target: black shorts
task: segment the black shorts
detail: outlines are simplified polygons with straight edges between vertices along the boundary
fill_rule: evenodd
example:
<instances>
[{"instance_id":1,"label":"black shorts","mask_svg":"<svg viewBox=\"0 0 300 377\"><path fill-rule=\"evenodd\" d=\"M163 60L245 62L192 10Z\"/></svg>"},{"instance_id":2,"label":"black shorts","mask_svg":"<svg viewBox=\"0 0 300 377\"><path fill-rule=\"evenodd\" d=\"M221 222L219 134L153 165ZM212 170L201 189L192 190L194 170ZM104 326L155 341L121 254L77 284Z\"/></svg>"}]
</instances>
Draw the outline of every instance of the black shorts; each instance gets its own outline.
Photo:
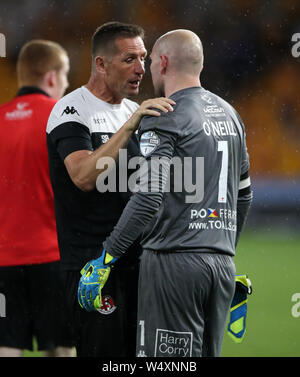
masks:
<instances>
[{"instance_id":1,"label":"black shorts","mask_svg":"<svg viewBox=\"0 0 300 377\"><path fill-rule=\"evenodd\" d=\"M73 315L73 327L74 327L77 357L135 357L136 339L137 309L138 266L138 265L119 269L114 266L102 291L103 305L99 311L92 312L88 312L81 308L78 302L77 295L78 285L80 277L80 273L76 271L67 271L66 287L66 291L68 306L70 311Z\"/></svg>"},{"instance_id":2,"label":"black shorts","mask_svg":"<svg viewBox=\"0 0 300 377\"><path fill-rule=\"evenodd\" d=\"M64 308L65 304L65 297L63 297L63 288L64 284L62 272L60 270L58 262L40 264L16 266L0 267L0 292L5 298L5 317L0 317L0 347L9 347L21 349L33 350L33 337L36 338L38 350L51 350L59 346L66 347L72 347L74 344L71 325Z\"/></svg>"}]
</instances>

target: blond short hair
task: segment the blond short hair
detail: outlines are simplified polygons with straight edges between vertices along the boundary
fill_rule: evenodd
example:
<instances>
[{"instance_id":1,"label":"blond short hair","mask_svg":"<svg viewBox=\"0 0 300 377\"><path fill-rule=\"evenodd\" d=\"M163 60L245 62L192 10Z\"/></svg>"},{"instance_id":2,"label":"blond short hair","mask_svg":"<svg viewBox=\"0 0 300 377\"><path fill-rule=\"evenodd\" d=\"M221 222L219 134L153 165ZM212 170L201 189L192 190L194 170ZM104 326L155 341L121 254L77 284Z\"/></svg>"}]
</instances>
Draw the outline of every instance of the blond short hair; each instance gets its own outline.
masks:
<instances>
[{"instance_id":1,"label":"blond short hair","mask_svg":"<svg viewBox=\"0 0 300 377\"><path fill-rule=\"evenodd\" d=\"M38 39L27 42L22 48L19 54L17 64L17 73L19 84L24 85L33 85L38 84L46 73L52 70L58 71L63 68L63 61L62 56L67 54L66 50L62 46L55 42L47 40Z\"/></svg>"}]
</instances>

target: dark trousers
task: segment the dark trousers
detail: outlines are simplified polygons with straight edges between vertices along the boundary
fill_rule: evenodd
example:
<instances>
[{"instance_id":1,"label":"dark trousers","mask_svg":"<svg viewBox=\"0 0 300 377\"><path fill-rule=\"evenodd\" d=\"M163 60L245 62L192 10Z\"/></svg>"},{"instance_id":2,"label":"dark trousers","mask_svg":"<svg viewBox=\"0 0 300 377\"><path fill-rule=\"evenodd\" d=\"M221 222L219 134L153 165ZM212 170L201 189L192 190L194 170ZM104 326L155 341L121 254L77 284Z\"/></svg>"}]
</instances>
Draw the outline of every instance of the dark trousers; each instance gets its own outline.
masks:
<instances>
[{"instance_id":1,"label":"dark trousers","mask_svg":"<svg viewBox=\"0 0 300 377\"><path fill-rule=\"evenodd\" d=\"M77 292L80 273L76 271L70 271L66 272L66 292L68 296L68 307L72 314L75 343L77 353L77 357L126 357L131 358L135 356L136 340L137 302L138 266L136 265L131 267L119 269L115 267L112 270L105 286L102 292L102 297L103 307L98 311L92 312L88 312L81 308L77 299Z\"/></svg>"}]
</instances>

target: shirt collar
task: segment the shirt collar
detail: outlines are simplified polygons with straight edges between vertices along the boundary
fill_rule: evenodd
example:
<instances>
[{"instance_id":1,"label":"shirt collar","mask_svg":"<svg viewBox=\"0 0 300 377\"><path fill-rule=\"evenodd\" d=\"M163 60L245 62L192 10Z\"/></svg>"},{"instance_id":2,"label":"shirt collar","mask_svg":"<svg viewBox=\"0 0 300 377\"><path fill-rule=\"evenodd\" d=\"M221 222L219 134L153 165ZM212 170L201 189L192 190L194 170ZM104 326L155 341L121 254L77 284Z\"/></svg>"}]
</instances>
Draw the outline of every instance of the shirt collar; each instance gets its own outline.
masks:
<instances>
[{"instance_id":1,"label":"shirt collar","mask_svg":"<svg viewBox=\"0 0 300 377\"><path fill-rule=\"evenodd\" d=\"M16 96L18 97L19 96L33 94L42 94L48 96L46 97L50 97L46 92L39 88L34 86L22 86L18 91Z\"/></svg>"}]
</instances>

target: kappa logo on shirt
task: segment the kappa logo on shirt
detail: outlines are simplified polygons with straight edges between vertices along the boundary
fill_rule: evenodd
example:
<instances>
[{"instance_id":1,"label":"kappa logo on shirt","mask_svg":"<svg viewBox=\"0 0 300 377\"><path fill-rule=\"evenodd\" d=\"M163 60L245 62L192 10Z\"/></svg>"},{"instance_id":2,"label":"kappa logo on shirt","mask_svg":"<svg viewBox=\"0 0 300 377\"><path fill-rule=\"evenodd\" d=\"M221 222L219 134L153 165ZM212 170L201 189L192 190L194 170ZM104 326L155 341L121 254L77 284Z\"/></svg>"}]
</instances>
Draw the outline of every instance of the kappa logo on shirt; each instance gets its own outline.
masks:
<instances>
[{"instance_id":1,"label":"kappa logo on shirt","mask_svg":"<svg viewBox=\"0 0 300 377\"><path fill-rule=\"evenodd\" d=\"M144 350L139 350L138 354L137 352L137 357L147 357L147 356Z\"/></svg>"},{"instance_id":2,"label":"kappa logo on shirt","mask_svg":"<svg viewBox=\"0 0 300 377\"><path fill-rule=\"evenodd\" d=\"M72 106L71 109L68 105L63 111L61 115L62 116L64 114L68 114L66 115L72 114L72 115L76 113L77 113L78 117L79 115L79 114L77 110Z\"/></svg>"}]
</instances>

